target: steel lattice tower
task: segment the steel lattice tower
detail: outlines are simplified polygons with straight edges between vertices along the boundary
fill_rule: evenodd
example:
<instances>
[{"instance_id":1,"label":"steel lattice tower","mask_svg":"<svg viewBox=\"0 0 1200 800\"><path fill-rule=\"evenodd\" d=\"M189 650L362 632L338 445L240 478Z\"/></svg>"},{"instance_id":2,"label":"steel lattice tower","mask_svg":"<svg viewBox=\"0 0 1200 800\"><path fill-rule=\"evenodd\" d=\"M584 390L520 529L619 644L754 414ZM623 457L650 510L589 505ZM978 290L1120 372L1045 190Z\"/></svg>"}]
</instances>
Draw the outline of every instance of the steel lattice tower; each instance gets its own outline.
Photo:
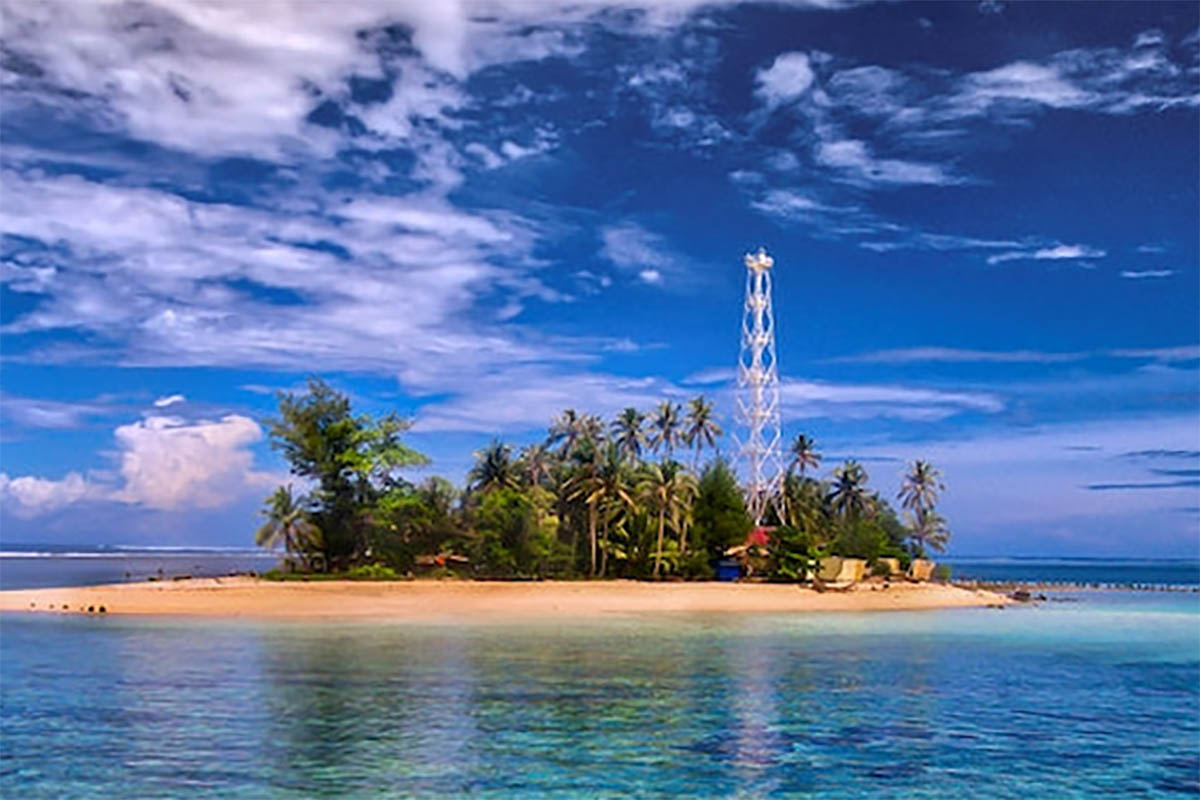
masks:
<instances>
[{"instance_id":1,"label":"steel lattice tower","mask_svg":"<svg viewBox=\"0 0 1200 800\"><path fill-rule=\"evenodd\" d=\"M771 291L771 271L774 261L761 247L757 254L747 254L744 260L747 271L746 289L742 320L737 399L738 421L746 428L746 438L740 442L740 454L745 464L747 506L756 526L761 524L769 508L774 507L781 521L785 519L783 508L783 468L779 379L777 365Z\"/></svg>"}]
</instances>

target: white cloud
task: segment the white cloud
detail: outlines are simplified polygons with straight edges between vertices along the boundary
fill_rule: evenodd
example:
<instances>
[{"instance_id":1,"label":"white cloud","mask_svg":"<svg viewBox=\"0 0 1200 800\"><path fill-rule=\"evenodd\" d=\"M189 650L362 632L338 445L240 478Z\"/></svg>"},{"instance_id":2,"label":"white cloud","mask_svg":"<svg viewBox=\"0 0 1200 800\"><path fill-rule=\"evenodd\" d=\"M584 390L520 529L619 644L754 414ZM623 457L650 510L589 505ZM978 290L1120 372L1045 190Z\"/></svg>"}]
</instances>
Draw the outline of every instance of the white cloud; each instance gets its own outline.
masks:
<instances>
[{"instance_id":1,"label":"white cloud","mask_svg":"<svg viewBox=\"0 0 1200 800\"><path fill-rule=\"evenodd\" d=\"M1015 260L1067 260L1101 258L1107 254L1105 250L1084 245L1072 245L1058 244L1053 246L1023 251L1011 251L987 257L987 263L992 265Z\"/></svg>"},{"instance_id":2,"label":"white cloud","mask_svg":"<svg viewBox=\"0 0 1200 800\"><path fill-rule=\"evenodd\" d=\"M668 243L660 236L633 222L626 222L601 229L602 248L601 254L614 265L623 270L635 273L642 282L657 285L663 284L665 276L679 273L682 269L678 257Z\"/></svg>"},{"instance_id":3,"label":"white cloud","mask_svg":"<svg viewBox=\"0 0 1200 800\"><path fill-rule=\"evenodd\" d=\"M1125 419L1118 425L1109 420L1032 428L992 431L957 441L923 443L910 450L911 457L927 459L943 470L948 487L942 506L953 530L986 539L990 528L1015 523L1037 524L1039 532L1052 522L1075 520L1082 532L1095 528L1091 519L1107 515L1162 512L1166 495L1177 498L1176 505L1196 497L1196 489L1184 487L1157 491L1119 492L1088 491L1087 486L1117 482L1139 482L1148 480L1145 464L1121 456L1129 452L1153 450L1193 450L1200 439L1200 428L1194 415ZM889 481L885 495L898 487L899 475L881 475L871 477ZM864 455L896 452L894 446L861 448ZM1022 547L1007 547L1009 553L1027 552L1036 545L1033 537ZM1126 541L1125 552L1134 552L1138 544Z\"/></svg>"},{"instance_id":4,"label":"white cloud","mask_svg":"<svg viewBox=\"0 0 1200 800\"><path fill-rule=\"evenodd\" d=\"M938 164L874 157L864 141L843 139L818 143L814 154L816 162L840 171L843 180L860 185L888 184L897 185L950 185L964 182L962 178L955 176Z\"/></svg>"},{"instance_id":5,"label":"white cloud","mask_svg":"<svg viewBox=\"0 0 1200 800\"><path fill-rule=\"evenodd\" d=\"M760 70L756 76L756 94L762 98L770 109L797 98L806 92L813 85L814 75L808 54L800 52L790 52L781 54L775 58L770 67Z\"/></svg>"},{"instance_id":6,"label":"white cloud","mask_svg":"<svg viewBox=\"0 0 1200 800\"><path fill-rule=\"evenodd\" d=\"M3 418L6 426L52 429L68 429L81 427L89 418L101 416L111 410L100 403L80 402L68 402L39 398L32 398L0 393L0 414Z\"/></svg>"},{"instance_id":7,"label":"white cloud","mask_svg":"<svg viewBox=\"0 0 1200 800\"><path fill-rule=\"evenodd\" d=\"M784 420L813 418L846 419L888 418L917 421L935 421L968 412L994 414L1004 410L1006 404L998 397L990 393L949 391L888 385L852 384L839 384L811 381L784 380L781 384L780 395Z\"/></svg>"},{"instance_id":8,"label":"white cloud","mask_svg":"<svg viewBox=\"0 0 1200 800\"><path fill-rule=\"evenodd\" d=\"M78 472L70 472L62 480L53 480L29 476L11 478L5 473L0 472L0 499L19 516L28 517L51 512L68 505L97 495L97 489Z\"/></svg>"},{"instance_id":9,"label":"white cloud","mask_svg":"<svg viewBox=\"0 0 1200 800\"><path fill-rule=\"evenodd\" d=\"M172 394L172 395L161 397L155 400L153 404L155 408L165 408L180 403L186 402L185 396L181 394Z\"/></svg>"},{"instance_id":10,"label":"white cloud","mask_svg":"<svg viewBox=\"0 0 1200 800\"><path fill-rule=\"evenodd\" d=\"M154 416L116 429L115 437L120 448L120 471L124 485L112 495L113 499L158 509L173 509L190 507L209 508L221 506L253 487L264 488L275 483L275 476L252 471L253 455L246 447L262 438L262 430L254 420L240 415L228 415L217 421L188 422L176 417Z\"/></svg>"},{"instance_id":11,"label":"white cloud","mask_svg":"<svg viewBox=\"0 0 1200 800\"><path fill-rule=\"evenodd\" d=\"M989 351L943 347L919 347L876 351L854 356L847 356L828 359L826 363L868 363L891 364L928 363L1068 363L1100 358L1145 359L1163 362L1182 361L1200 358L1200 345L1152 348L1123 348L1103 350L1067 352L1050 352L1023 350L1011 351Z\"/></svg>"},{"instance_id":12,"label":"white cloud","mask_svg":"<svg viewBox=\"0 0 1200 800\"><path fill-rule=\"evenodd\" d=\"M545 429L554 417L567 408L608 416L625 407L651 408L668 395L680 391L669 383L655 378L632 378L600 373L551 373L539 368L504 369L478 379L453 399L422 406L413 428L414 433L461 431L495 434Z\"/></svg>"},{"instance_id":13,"label":"white cloud","mask_svg":"<svg viewBox=\"0 0 1200 800\"><path fill-rule=\"evenodd\" d=\"M249 493L258 493L279 482L280 476L253 470L253 455L248 447L262 438L262 429L251 418L230 414L217 421L187 421L178 417L156 416L115 428L120 485L102 473L90 479L74 471L59 481L33 476L11 477L0 472L0 498L19 516L36 516L79 502L115 502L162 510L225 507L244 498Z\"/></svg>"},{"instance_id":14,"label":"white cloud","mask_svg":"<svg viewBox=\"0 0 1200 800\"><path fill-rule=\"evenodd\" d=\"M1175 271L1170 269L1154 269L1150 270L1144 270L1136 271L1126 270L1119 273L1121 278L1130 279L1148 279L1169 277L1175 274Z\"/></svg>"}]
</instances>

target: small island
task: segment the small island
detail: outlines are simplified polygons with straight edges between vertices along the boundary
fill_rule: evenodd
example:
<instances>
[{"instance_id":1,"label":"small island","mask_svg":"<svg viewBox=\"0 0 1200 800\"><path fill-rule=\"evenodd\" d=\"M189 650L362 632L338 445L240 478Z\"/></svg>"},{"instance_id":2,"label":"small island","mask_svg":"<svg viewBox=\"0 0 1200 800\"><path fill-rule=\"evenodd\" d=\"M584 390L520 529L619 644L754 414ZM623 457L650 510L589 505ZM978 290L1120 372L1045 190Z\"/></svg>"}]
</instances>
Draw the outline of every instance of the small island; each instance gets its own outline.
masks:
<instances>
[{"instance_id":1,"label":"small island","mask_svg":"<svg viewBox=\"0 0 1200 800\"><path fill-rule=\"evenodd\" d=\"M610 422L568 409L553 421L545 441L527 446L514 457L512 446L496 440L478 453L464 490L437 476L414 483L403 476L428 460L401 440L410 423L394 413L380 418L354 413L348 397L313 377L304 393L280 393L278 416L268 421L272 445L283 454L305 491L282 485L266 500L255 542L280 551L280 567L261 576L227 576L113 585L0 592L0 610L76 613L422 620L492 620L682 612L772 613L1003 606L1009 600L996 592L954 586L926 555L945 548L950 535L935 506L943 486L938 470L922 460L911 463L899 495L905 522L882 495L869 489L862 465L846 460L824 481L812 476L822 462L814 441L801 433L791 444L782 497L766 505L766 519L755 525L733 470L713 447L722 433L711 402L699 395L682 406L667 399L647 414L628 407Z\"/></svg>"}]
</instances>

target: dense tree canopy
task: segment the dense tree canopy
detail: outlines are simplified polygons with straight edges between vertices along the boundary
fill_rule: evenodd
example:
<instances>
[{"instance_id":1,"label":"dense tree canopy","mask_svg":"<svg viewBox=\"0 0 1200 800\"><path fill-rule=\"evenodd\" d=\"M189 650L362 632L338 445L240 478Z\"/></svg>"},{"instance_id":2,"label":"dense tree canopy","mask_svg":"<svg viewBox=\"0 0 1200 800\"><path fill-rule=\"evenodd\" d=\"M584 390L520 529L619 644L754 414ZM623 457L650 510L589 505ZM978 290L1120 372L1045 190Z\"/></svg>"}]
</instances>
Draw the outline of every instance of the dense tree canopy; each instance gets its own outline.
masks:
<instances>
[{"instance_id":1,"label":"dense tree canopy","mask_svg":"<svg viewBox=\"0 0 1200 800\"><path fill-rule=\"evenodd\" d=\"M278 417L268 420L271 442L309 489L301 495L283 486L267 499L256 541L262 546L281 547L294 569L339 571L354 567L390 574L427 571L496 578L557 577L712 577L715 563L731 552L744 552L753 523L731 464L717 456L698 472L673 459L676 446L691 446L695 466L723 433L710 401L700 395L682 406L666 400L647 413L628 407L607 424L598 416L568 408L551 422L545 441L527 444L517 456L511 444L496 440L479 451L463 490L437 476L415 485L404 478L404 469L428 463L426 458L401 441L410 424L393 413L379 418L353 413L348 397L313 377L304 392L280 394ZM793 442L782 506L787 510L771 537L762 570L779 580L803 580L813 559L832 554L874 559L887 555L907 558L944 547L950 534L933 505L943 487L936 469L920 460L911 466L900 495L910 524L903 526L889 504L869 488L862 465L849 461L834 470L831 482L812 477L821 460L814 440L801 433Z\"/></svg>"}]
</instances>

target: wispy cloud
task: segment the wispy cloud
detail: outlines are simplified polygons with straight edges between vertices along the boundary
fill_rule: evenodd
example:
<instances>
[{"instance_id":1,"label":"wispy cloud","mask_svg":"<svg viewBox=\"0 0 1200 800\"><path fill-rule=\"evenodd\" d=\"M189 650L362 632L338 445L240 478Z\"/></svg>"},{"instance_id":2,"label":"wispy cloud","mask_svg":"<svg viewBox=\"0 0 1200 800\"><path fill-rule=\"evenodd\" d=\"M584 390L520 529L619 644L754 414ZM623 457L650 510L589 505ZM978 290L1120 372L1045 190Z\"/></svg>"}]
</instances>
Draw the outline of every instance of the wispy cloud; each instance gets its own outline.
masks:
<instances>
[{"instance_id":1,"label":"wispy cloud","mask_svg":"<svg viewBox=\"0 0 1200 800\"><path fill-rule=\"evenodd\" d=\"M1024 251L1010 251L987 257L987 263L992 265L1015 260L1070 260L1102 258L1107 254L1104 250L1079 244L1071 245L1058 244L1053 246Z\"/></svg>"},{"instance_id":2,"label":"wispy cloud","mask_svg":"<svg viewBox=\"0 0 1200 800\"><path fill-rule=\"evenodd\" d=\"M161 397L155 400L153 404L155 408L165 408L174 405L186 402L185 396L181 394L172 394L172 395Z\"/></svg>"},{"instance_id":3,"label":"wispy cloud","mask_svg":"<svg viewBox=\"0 0 1200 800\"><path fill-rule=\"evenodd\" d=\"M72 429L81 427L91 419L111 414L117 409L98 402L69 402L40 398L31 398L4 393L0 393L0 415L4 420L6 426L52 429Z\"/></svg>"},{"instance_id":4,"label":"wispy cloud","mask_svg":"<svg viewBox=\"0 0 1200 800\"><path fill-rule=\"evenodd\" d=\"M851 384L788 380L782 382L780 394L784 420L821 418L834 419L859 419L886 418L916 421L935 421L966 413L996 414L1005 408L1004 400L993 394L982 392L968 392L889 385Z\"/></svg>"},{"instance_id":5,"label":"wispy cloud","mask_svg":"<svg viewBox=\"0 0 1200 800\"><path fill-rule=\"evenodd\" d=\"M1175 274L1175 270L1165 269L1133 271L1128 270L1120 272L1120 277L1127 279L1145 279L1164 278L1169 277Z\"/></svg>"},{"instance_id":6,"label":"wispy cloud","mask_svg":"<svg viewBox=\"0 0 1200 800\"><path fill-rule=\"evenodd\" d=\"M1164 362L1176 362L1200 359L1200 345L1154 348L1124 348L1092 351L1052 352L1022 350L1014 351L990 351L941 347L925 347L884 350L856 355L827 359L825 363L868 363L891 364L928 363L1039 363L1047 364L1064 363L1106 358L1149 360Z\"/></svg>"},{"instance_id":7,"label":"wispy cloud","mask_svg":"<svg viewBox=\"0 0 1200 800\"><path fill-rule=\"evenodd\" d=\"M625 272L635 275L641 282L652 285L662 285L670 277L677 277L685 271L680 257L663 238L635 222L626 222L607 227L601 231L602 256Z\"/></svg>"},{"instance_id":8,"label":"wispy cloud","mask_svg":"<svg viewBox=\"0 0 1200 800\"><path fill-rule=\"evenodd\" d=\"M1200 479L1156 482L1106 483L1089 484L1085 487L1091 491L1136 490L1172 489L1200 487Z\"/></svg>"}]
</instances>

